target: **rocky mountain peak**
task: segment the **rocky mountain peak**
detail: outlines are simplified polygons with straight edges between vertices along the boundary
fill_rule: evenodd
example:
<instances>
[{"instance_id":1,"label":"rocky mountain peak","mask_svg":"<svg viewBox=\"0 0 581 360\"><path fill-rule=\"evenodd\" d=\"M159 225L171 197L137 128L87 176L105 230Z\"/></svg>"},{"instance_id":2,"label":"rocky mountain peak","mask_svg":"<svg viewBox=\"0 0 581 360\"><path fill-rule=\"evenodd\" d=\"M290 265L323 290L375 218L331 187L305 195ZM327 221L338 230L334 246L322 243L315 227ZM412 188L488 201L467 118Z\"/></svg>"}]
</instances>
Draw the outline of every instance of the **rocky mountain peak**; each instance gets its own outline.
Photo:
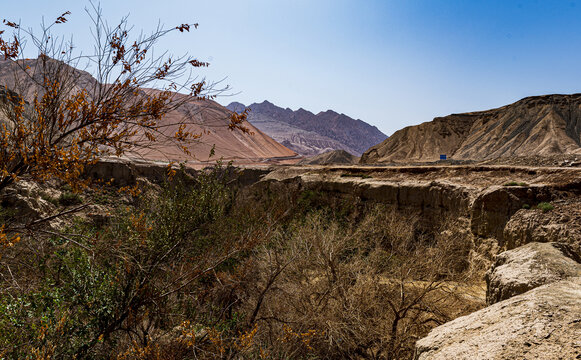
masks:
<instances>
[{"instance_id":1,"label":"rocky mountain peak","mask_svg":"<svg viewBox=\"0 0 581 360\"><path fill-rule=\"evenodd\" d=\"M265 100L261 103L255 103L248 106L251 110L249 117L249 122L271 136L276 140L300 154L307 156L319 154L332 150L344 150L354 155L359 155L370 146L383 140L387 137L375 127L360 120L355 120L344 114L339 114L333 110L329 110L316 114L303 108L294 111L288 108L279 107ZM228 108L233 111L238 108L238 103L231 103Z\"/></svg>"}]
</instances>

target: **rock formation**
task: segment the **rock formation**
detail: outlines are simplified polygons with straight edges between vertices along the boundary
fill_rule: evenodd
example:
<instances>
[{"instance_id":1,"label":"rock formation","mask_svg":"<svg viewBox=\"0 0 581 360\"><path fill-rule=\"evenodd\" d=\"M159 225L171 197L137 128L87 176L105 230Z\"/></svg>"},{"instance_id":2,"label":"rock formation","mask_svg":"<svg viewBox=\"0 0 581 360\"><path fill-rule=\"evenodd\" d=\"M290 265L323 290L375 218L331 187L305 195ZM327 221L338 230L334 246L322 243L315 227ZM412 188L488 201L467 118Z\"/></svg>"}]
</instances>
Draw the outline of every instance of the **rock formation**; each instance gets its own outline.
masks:
<instances>
[{"instance_id":1,"label":"rock formation","mask_svg":"<svg viewBox=\"0 0 581 360\"><path fill-rule=\"evenodd\" d=\"M341 164L346 165L353 164L357 164L359 160L359 157L353 155L343 150L334 150L317 155L302 160L297 164L306 165L324 165Z\"/></svg>"},{"instance_id":2,"label":"rock formation","mask_svg":"<svg viewBox=\"0 0 581 360\"><path fill-rule=\"evenodd\" d=\"M381 202L402 210L417 213L428 223L433 220L439 222L460 217L468 219L467 230L479 239L492 239L501 249L508 250L532 241L550 242L555 241L571 244L577 252L581 250L581 203L576 193L570 190L578 189L581 169L575 168L561 169L500 166L482 166L464 165L449 167L434 166L408 167L340 167L315 169L304 167L288 167L277 169L265 176L264 180L288 183L297 181L301 187L331 193L335 196L355 196L364 201ZM536 206L544 201L554 205L554 210L544 212ZM525 186L504 186L515 178Z\"/></svg>"},{"instance_id":3,"label":"rock formation","mask_svg":"<svg viewBox=\"0 0 581 360\"><path fill-rule=\"evenodd\" d=\"M315 155L332 150L343 150L358 156L369 147L382 141L387 137L376 128L360 120L355 120L343 114L339 114L330 110L314 114L301 108L296 111L281 108L267 101L258 104L254 103L248 106L251 110L249 118L249 122L265 133L295 152L305 156ZM234 102L226 106L233 111L242 111L246 105Z\"/></svg>"},{"instance_id":4,"label":"rock formation","mask_svg":"<svg viewBox=\"0 0 581 360\"><path fill-rule=\"evenodd\" d=\"M427 166L417 167L341 167L323 168L291 167L279 168L266 175L253 187L263 192L311 191L339 202L350 198L350 203L379 202L421 219L417 229L425 235L434 230L444 228L447 221L457 221L458 228L466 233L456 233L473 241L476 256L470 260L482 268L490 268L490 255L496 255L499 249L512 249L515 243L513 238L502 238L513 229L527 229L547 218L547 226L556 222L566 224L577 219L580 207L577 191L581 170L575 168L563 169L465 165L450 167ZM488 302L493 305L435 328L423 339L417 342L417 355L419 359L573 359L581 355L581 265L575 252L581 243L577 232L571 232L569 237L560 238L561 243L534 243L498 254L488 275ZM555 209L546 211L535 206L541 202L551 202ZM526 236L518 241L527 242L534 237ZM508 185L515 179L522 185Z\"/></svg>"},{"instance_id":5,"label":"rock formation","mask_svg":"<svg viewBox=\"0 0 581 360\"><path fill-rule=\"evenodd\" d=\"M493 305L435 328L424 338L418 341L416 345L417 360L438 359L577 359L581 357L581 260L569 245L558 243L531 243L522 247L499 254L493 266L487 274L487 301Z\"/></svg>"},{"instance_id":6,"label":"rock formation","mask_svg":"<svg viewBox=\"0 0 581 360\"><path fill-rule=\"evenodd\" d=\"M487 287L487 303L492 304L526 292L542 285L571 277L581 276L581 259L569 245L561 243L543 243L533 242L515 249L503 252L497 256L493 265L486 275Z\"/></svg>"},{"instance_id":7,"label":"rock formation","mask_svg":"<svg viewBox=\"0 0 581 360\"><path fill-rule=\"evenodd\" d=\"M578 200L569 200L560 205L560 210L547 212L532 211L525 209L521 209L512 215L506 225L503 231L503 237L505 245L509 249L517 247L532 242L565 242L576 245L575 250L581 254L581 211L579 211L581 205Z\"/></svg>"},{"instance_id":8,"label":"rock formation","mask_svg":"<svg viewBox=\"0 0 581 360\"><path fill-rule=\"evenodd\" d=\"M407 127L395 133L385 141L370 148L361 156L361 163L408 162L428 162L438 160L440 155L446 154L448 159L463 160L481 160L513 156L569 154L581 154L581 93L571 95L550 95L527 97L513 104L499 108L485 111L450 115L445 117L437 117L433 121L414 126Z\"/></svg>"},{"instance_id":9,"label":"rock formation","mask_svg":"<svg viewBox=\"0 0 581 360\"><path fill-rule=\"evenodd\" d=\"M428 336L418 341L416 345L417 360L443 359L493 359L497 360L522 359L578 359L581 355L581 277L575 277L542 286L447 323L432 330Z\"/></svg>"}]
</instances>

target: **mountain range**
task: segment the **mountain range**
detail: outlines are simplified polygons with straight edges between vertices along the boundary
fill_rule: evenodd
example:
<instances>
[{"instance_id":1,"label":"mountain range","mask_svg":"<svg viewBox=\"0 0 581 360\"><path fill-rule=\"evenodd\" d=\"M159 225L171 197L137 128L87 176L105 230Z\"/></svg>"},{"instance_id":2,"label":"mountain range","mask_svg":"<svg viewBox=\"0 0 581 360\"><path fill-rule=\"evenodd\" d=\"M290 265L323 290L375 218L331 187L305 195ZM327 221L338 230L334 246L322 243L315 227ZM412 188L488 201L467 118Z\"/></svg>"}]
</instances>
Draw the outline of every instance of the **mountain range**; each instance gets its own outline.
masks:
<instances>
[{"instance_id":1,"label":"mountain range","mask_svg":"<svg viewBox=\"0 0 581 360\"><path fill-rule=\"evenodd\" d=\"M407 127L396 132L386 140L365 151L361 158L360 163L415 162L426 162L439 160L440 155L446 155L448 159L467 160L483 160L516 156L574 154L581 154L581 94L564 95L555 94L549 95L526 97L512 104L490 110L458 114L435 118L433 121Z\"/></svg>"},{"instance_id":2,"label":"mountain range","mask_svg":"<svg viewBox=\"0 0 581 360\"><path fill-rule=\"evenodd\" d=\"M232 160L240 164L253 164L267 161L274 162L297 161L298 155L309 156L321 154L332 150L343 150L355 155L361 155L360 163L389 163L430 162L439 160L441 155L457 160L484 160L517 156L542 155L581 154L581 94L562 95L558 94L527 97L512 104L490 110L448 115L419 125L407 127L396 132L389 138L375 127L364 122L330 110L316 114L301 108L295 111L288 108L284 109L266 101L248 106L251 110L247 126L250 133L227 130L231 111L243 111L247 106L236 102L229 104L227 108L215 102L177 94L178 97L187 97L184 105L168 114L162 121L166 121L168 134L175 134L176 128L171 124L179 124L182 119L187 119L194 131L203 133L201 140L188 148L194 157L187 156L172 144L159 142L153 147L141 149L135 156L151 160L163 160L205 162L219 159ZM35 90L34 77L21 77L18 72L25 68L35 74L39 59L28 59L18 66L10 60L0 60L0 85L15 91L25 99L30 101ZM64 70L73 74L72 92L101 86L89 73L64 65ZM141 96L158 90L141 89Z\"/></svg>"},{"instance_id":3,"label":"mountain range","mask_svg":"<svg viewBox=\"0 0 581 360\"><path fill-rule=\"evenodd\" d=\"M196 133L203 133L202 139L187 146L192 156L187 155L172 143L165 142L160 139L151 146L141 148L137 151L127 155L150 160L162 160L203 162L216 160L221 158L225 160L232 160L239 163L258 163L269 160L284 159L296 157L296 153L280 144L249 123L245 124L250 133L245 133L236 129L232 131L228 129L231 111L216 102L209 100L200 100L187 95L175 94L179 97L187 97L183 106L167 114L162 120L161 128L171 136L177 129L176 125L186 119L190 130ZM38 70L41 59L25 59L19 66L14 61L1 59L0 64L0 84L11 90L15 90L26 100L31 101L36 88L35 81L41 81L35 78L42 75L42 71ZM100 86L96 79L89 73L72 67L49 58L53 66L58 66L71 80L71 95L85 88L90 92ZM154 93L159 90L147 89L141 89L142 94L149 93ZM33 76L23 75L24 69ZM210 156L211 151L214 155Z\"/></svg>"},{"instance_id":4,"label":"mountain range","mask_svg":"<svg viewBox=\"0 0 581 360\"><path fill-rule=\"evenodd\" d=\"M266 100L261 103L254 103L248 106L237 102L230 103L227 108L233 111L240 112L246 108L250 108L249 122L256 127L283 145L301 155L310 156L320 154L332 150L344 150L354 155L359 156L370 147L384 141L388 137L377 129L361 120L355 120L346 115L329 110L315 114L301 108L295 111L279 107Z\"/></svg>"}]
</instances>

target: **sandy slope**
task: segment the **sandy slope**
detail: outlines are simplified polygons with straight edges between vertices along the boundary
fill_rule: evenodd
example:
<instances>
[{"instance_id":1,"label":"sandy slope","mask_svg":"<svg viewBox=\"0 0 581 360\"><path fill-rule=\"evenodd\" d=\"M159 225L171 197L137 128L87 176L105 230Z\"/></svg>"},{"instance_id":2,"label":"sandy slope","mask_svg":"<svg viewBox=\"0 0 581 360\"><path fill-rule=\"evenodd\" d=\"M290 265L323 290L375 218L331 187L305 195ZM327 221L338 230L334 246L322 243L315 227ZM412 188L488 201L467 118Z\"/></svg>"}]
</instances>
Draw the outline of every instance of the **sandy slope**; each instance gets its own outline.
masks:
<instances>
[{"instance_id":1,"label":"sandy slope","mask_svg":"<svg viewBox=\"0 0 581 360\"><path fill-rule=\"evenodd\" d=\"M482 160L513 156L581 154L581 93L572 95L545 95L525 98L513 104L487 111L451 115L437 118L430 122L408 127L398 131L385 141L367 150L362 156L361 163L432 161L438 160L440 154L446 154L450 158L458 160Z\"/></svg>"}]
</instances>

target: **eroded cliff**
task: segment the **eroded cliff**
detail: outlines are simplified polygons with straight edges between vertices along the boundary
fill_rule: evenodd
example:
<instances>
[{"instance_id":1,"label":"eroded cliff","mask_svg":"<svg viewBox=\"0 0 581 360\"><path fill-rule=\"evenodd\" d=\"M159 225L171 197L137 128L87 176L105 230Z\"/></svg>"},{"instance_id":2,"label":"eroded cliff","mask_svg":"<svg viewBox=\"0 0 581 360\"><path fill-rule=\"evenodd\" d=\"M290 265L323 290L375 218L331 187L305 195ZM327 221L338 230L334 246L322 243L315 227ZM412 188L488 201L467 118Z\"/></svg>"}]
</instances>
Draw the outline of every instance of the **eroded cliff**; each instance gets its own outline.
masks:
<instances>
[{"instance_id":1,"label":"eroded cliff","mask_svg":"<svg viewBox=\"0 0 581 360\"><path fill-rule=\"evenodd\" d=\"M581 191L578 180L581 169L571 168L542 168L499 166L466 166L440 167L291 167L279 168L268 173L253 188L268 192L270 188L284 188L288 191L317 191L336 198L349 197L365 202L379 202L419 216L424 228L435 232L447 221L461 219L476 239L476 246L485 239L492 239L502 248L509 249L533 241L542 241L538 232L542 229L555 234L544 241L553 241L558 234L569 234L559 240L580 246L581 240L575 227L567 227L581 215L581 203L578 196ZM539 209L538 204L548 203L554 209L550 211ZM565 208L567 212L566 219L559 215Z\"/></svg>"}]
</instances>

